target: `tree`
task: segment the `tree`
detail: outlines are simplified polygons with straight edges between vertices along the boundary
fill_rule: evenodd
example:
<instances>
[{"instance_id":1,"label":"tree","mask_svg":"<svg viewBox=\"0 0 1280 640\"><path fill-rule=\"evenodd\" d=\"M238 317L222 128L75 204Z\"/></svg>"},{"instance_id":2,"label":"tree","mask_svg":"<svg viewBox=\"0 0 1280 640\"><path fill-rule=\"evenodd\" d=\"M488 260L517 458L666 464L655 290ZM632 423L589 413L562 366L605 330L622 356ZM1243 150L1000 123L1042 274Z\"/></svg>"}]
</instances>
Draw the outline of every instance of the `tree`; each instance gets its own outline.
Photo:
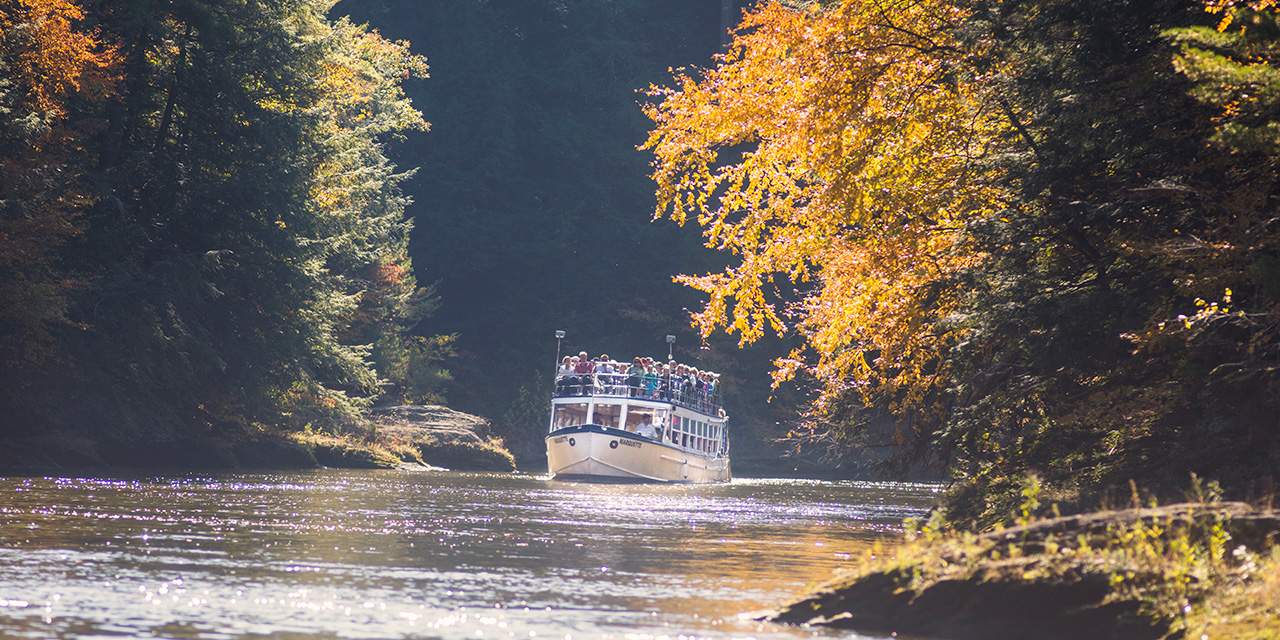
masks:
<instances>
[{"instance_id":1,"label":"tree","mask_svg":"<svg viewBox=\"0 0 1280 640\"><path fill-rule=\"evenodd\" d=\"M48 365L55 358L54 331L71 323L67 317L68 295L79 286L78 277L58 260L58 249L82 230L79 214L97 198L85 178L93 157L85 149L86 140L93 135L98 123L68 119L79 103L102 102L115 93L118 55L95 31L82 26L83 10L77 3L63 0L10 0L0 3L0 117L0 243L0 365L5 393L27 393L30 373Z\"/></svg>"},{"instance_id":2,"label":"tree","mask_svg":"<svg viewBox=\"0 0 1280 640\"><path fill-rule=\"evenodd\" d=\"M649 113L657 125L650 139L662 216L698 216L709 245L739 256L726 272L683 279L711 296L698 321L705 331L725 326L749 342L767 329L797 328L815 357L780 360L778 377L813 372L826 390L812 417L821 437L852 441L875 434L886 412L904 452L937 456L960 483L950 502L952 518L986 526L1010 515L1009 489L1031 472L1063 495L1096 495L1098 488L1140 476L1153 489L1177 487L1188 469L1223 479L1241 491L1275 460L1267 414L1274 411L1273 259L1274 119L1272 52L1275 30L1265 2L1220 23L1249 27L1232 33L1189 27L1205 20L1204 6L1193 2L848 2L802 10L768 4L747 18L731 52L697 80L684 74ZM1168 39L1184 46L1175 67Z\"/></svg>"},{"instance_id":3,"label":"tree","mask_svg":"<svg viewBox=\"0 0 1280 640\"><path fill-rule=\"evenodd\" d=\"M974 161L1003 126L966 77L965 59L953 32L968 13L943 1L845 2L829 10L796 11L772 2L746 17L730 50L701 79L678 75L679 89L652 89L661 102L646 111L657 125L644 148L654 151L659 213L682 223L696 215L709 246L735 254L735 264L722 273L680 278L710 296L708 304L695 318L704 336L722 326L751 343L769 329L781 333L794 324L815 357L807 362L801 350L778 362L777 379L787 379L803 368L822 381L825 402L848 390L865 399L884 398L900 413L934 411L947 376L939 351L955 337L937 321L953 313L960 301L957 275L977 258L957 244L966 221L996 207L1000 196Z\"/></svg>"},{"instance_id":4,"label":"tree","mask_svg":"<svg viewBox=\"0 0 1280 640\"><path fill-rule=\"evenodd\" d=\"M64 117L80 125L102 123L84 143L95 163L88 169L95 197L73 203L83 231L57 257L59 267L84 277L66 313L78 328L56 334L58 350L71 365L41 373L42 392L14 400L48 427L96 429L102 437L169 439L200 431L238 432L253 423L286 426L358 422L361 408L380 388L373 361L375 344L392 344L409 320L430 309L430 295L401 273L408 269L406 203L398 187L405 178L383 154L382 139L427 125L399 88L403 79L426 75L425 60L408 52L408 43L389 41L358 26L324 17L330 3L320 1L237 3L140 1L91 4L83 15L120 54L119 100L73 104ZM403 353L396 367L418 366Z\"/></svg>"}]
</instances>

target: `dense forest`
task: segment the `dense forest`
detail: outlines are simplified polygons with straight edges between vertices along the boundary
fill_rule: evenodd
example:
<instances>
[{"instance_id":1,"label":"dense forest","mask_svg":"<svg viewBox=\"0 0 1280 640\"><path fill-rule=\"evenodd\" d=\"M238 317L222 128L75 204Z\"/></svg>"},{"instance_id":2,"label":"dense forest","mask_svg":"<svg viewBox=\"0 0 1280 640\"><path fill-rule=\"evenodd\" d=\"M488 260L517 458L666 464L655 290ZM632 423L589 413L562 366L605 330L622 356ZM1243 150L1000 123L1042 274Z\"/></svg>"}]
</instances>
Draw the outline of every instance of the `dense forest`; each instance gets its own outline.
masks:
<instances>
[{"instance_id":1,"label":"dense forest","mask_svg":"<svg viewBox=\"0 0 1280 640\"><path fill-rule=\"evenodd\" d=\"M790 452L777 470L936 475L951 481L939 505L891 554L868 553L853 573L793 609L795 623L860 624L851 610L944 601L987 626L1009 612L1063 634L1062 608L1146 625L1147 637L1274 637L1280 602L1275 478L1280 460L1280 8L1271 0L0 0L0 464L240 465L238 445L251 465L321 464L318 441L335 460L385 467L423 459L432 439L381 451L373 409L394 403L441 403L484 416L475 447L512 469L512 454L540 465L555 352L663 357L673 334L676 360L722 373L736 469Z\"/></svg>"},{"instance_id":2,"label":"dense forest","mask_svg":"<svg viewBox=\"0 0 1280 640\"><path fill-rule=\"evenodd\" d=\"M564 348L625 356L663 354L666 334L678 334L677 357L725 373L739 431L748 442L768 442L795 403L768 403L768 361L777 344L738 353L733 339L700 340L683 310L699 305L698 295L671 281L673 273L722 269L725 262L675 223L651 221L654 195L641 145L649 128L639 90L686 63L709 64L724 39L722 2L603 3L444 1L257 2L229 7L215 2L91 2L15 0L3 3L4 180L0 327L5 365L0 390L4 437L67 435L128 442L223 437L266 430L360 431L371 403L439 402L487 416L516 452L538 458L558 329L569 332Z\"/></svg>"},{"instance_id":3,"label":"dense forest","mask_svg":"<svg viewBox=\"0 0 1280 640\"><path fill-rule=\"evenodd\" d=\"M959 481L949 503L956 519L988 524L1006 518L1028 483L1045 486L1062 505L1097 503L1101 490L1135 481L1153 492L1177 490L1195 472L1242 494L1271 491L1280 405L1280 228L1275 221L1278 12L1270 0L789 2L377 0L259 2L8 0L0 4L0 136L5 177L0 184L0 435L15 438L61 433L139 440L249 431L358 428L372 402L439 401L487 416L512 447L536 455L559 328L568 331L565 349L660 356L674 333L677 359L722 372L743 456L782 436L796 452L825 454L828 465L875 457L886 472L933 468ZM728 47L724 8L747 4Z\"/></svg>"},{"instance_id":4,"label":"dense forest","mask_svg":"<svg viewBox=\"0 0 1280 640\"><path fill-rule=\"evenodd\" d=\"M947 502L952 521L985 527L1013 520L1028 494L1043 491L1064 508L1100 506L1112 486L1167 495L1190 486L1192 473L1215 480L1239 498L1269 494L1280 457L1276 444L1280 403L1280 230L1276 215L1280 24L1274 1L1051 1L911 0L903 2L762 3L746 17L729 52L708 72L684 72L650 92L660 103L646 109L656 126L644 148L654 152L659 214L678 222L697 219L709 244L735 258L723 272L683 278L710 298L696 319L705 333L725 329L749 342L769 333L797 333L804 343L777 363L776 378L808 377L822 387L798 440L844 447L896 445L898 465L924 459L945 469L957 483Z\"/></svg>"},{"instance_id":5,"label":"dense forest","mask_svg":"<svg viewBox=\"0 0 1280 640\"><path fill-rule=\"evenodd\" d=\"M59 434L128 443L239 434L256 429L357 424L371 398L387 383L407 398L434 398L441 392L449 338L412 336L408 331L437 304L429 290L417 286L407 252L409 225L400 186L408 177L383 154L384 141L428 125L402 92L402 80L427 75L426 59L347 20L326 18L329 2L74 2L70 0L8 0L0 4L0 63L5 71L0 97L0 361L0 435L13 438Z\"/></svg>"}]
</instances>

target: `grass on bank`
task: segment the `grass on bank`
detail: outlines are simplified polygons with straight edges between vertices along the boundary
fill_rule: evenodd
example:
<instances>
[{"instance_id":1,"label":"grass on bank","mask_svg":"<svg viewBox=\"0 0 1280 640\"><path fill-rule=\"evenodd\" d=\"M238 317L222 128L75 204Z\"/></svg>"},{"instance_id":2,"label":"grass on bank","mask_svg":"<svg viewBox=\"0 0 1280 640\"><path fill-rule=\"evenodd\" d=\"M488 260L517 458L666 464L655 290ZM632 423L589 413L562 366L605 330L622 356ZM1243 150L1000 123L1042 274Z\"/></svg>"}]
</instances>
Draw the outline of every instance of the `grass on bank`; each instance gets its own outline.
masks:
<instances>
[{"instance_id":1,"label":"grass on bank","mask_svg":"<svg viewBox=\"0 0 1280 640\"><path fill-rule=\"evenodd\" d=\"M1106 583L1109 593L1103 603L1132 602L1153 625L1168 628L1168 637L1258 640L1280 638L1280 550L1276 545L1280 519L1273 511L1261 512L1241 503L1223 503L1213 494L1197 502L1158 508L1153 506L1069 517L1034 517L1038 504L1031 482L1017 526L981 534L951 530L937 513L929 522L909 524L908 541L885 556L878 549L864 556L851 570L824 588L840 590L872 575L892 576L900 590L918 594L945 581L1001 581L1026 584Z\"/></svg>"},{"instance_id":2,"label":"grass on bank","mask_svg":"<svg viewBox=\"0 0 1280 640\"><path fill-rule=\"evenodd\" d=\"M421 464L459 470L477 470L510 471L516 468L514 458L505 448L501 440L485 440L478 442L456 442L438 441L432 438L421 438L409 444L381 437L375 432L356 434L345 433L337 434L306 431L289 435L291 440L311 452L319 464L331 467L356 468L395 468L403 464Z\"/></svg>"}]
</instances>

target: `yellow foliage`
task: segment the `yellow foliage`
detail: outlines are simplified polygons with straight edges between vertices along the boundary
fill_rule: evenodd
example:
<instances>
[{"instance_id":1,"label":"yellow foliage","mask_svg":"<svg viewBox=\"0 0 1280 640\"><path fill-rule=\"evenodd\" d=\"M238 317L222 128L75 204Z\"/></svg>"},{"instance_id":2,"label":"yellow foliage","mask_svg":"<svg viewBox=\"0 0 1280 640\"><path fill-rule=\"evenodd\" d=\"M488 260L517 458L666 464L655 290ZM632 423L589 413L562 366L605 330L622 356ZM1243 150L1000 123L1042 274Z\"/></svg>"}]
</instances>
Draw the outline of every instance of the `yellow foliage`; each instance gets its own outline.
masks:
<instances>
[{"instance_id":1,"label":"yellow foliage","mask_svg":"<svg viewBox=\"0 0 1280 640\"><path fill-rule=\"evenodd\" d=\"M83 9L72 0L0 0L0 55L6 62L6 73L12 78L32 109L57 116L64 115L63 103L68 96L77 92L87 92L96 96L109 95L114 89L113 69L119 62L119 54L112 48L102 46L97 33L77 30L73 23L83 18Z\"/></svg>"},{"instance_id":2,"label":"yellow foliage","mask_svg":"<svg viewBox=\"0 0 1280 640\"><path fill-rule=\"evenodd\" d=\"M958 246L963 222L996 206L999 194L974 173L972 161L1003 126L994 111L984 108L978 82L956 82L965 62L949 32L965 12L940 0L911 0L891 5L850 0L824 11L796 11L774 1L747 15L729 52L699 78L680 72L676 88L650 88L662 101L645 109L656 126L643 148L653 151L659 216L683 223L693 215L703 227L707 246L738 255L736 263L721 273L678 277L681 281L710 295L706 307L693 317L704 336L721 327L751 343L769 330L782 333L792 325L804 335L816 359L799 350L777 362L779 382L806 368L825 383L827 395L853 386L866 393L887 393L901 401L899 408L921 408L941 371L934 354L949 337L936 331L933 321L954 311L960 294L950 277L979 258ZM796 290L780 289L778 278L786 278Z\"/></svg>"},{"instance_id":3,"label":"yellow foliage","mask_svg":"<svg viewBox=\"0 0 1280 640\"><path fill-rule=\"evenodd\" d=\"M1234 21L1235 15L1228 9L1239 8L1247 8L1253 11L1259 11L1276 8L1277 4L1276 0L1205 0L1205 12L1216 14L1224 14L1217 27L1219 31L1226 31Z\"/></svg>"},{"instance_id":4,"label":"yellow foliage","mask_svg":"<svg viewBox=\"0 0 1280 640\"><path fill-rule=\"evenodd\" d=\"M421 113L412 107L404 96L401 80L411 77L428 77L426 59L410 52L408 41L387 41L375 31L367 31L343 21L334 26L335 51L320 64L320 107L329 116L324 127L337 140L353 131L369 126L375 134L409 129L426 130L428 126ZM322 210L336 211L351 207L354 192L364 186L367 176L348 165L364 161L356 155L346 154L340 160L321 163L314 168L315 181L311 195L312 204Z\"/></svg>"}]
</instances>

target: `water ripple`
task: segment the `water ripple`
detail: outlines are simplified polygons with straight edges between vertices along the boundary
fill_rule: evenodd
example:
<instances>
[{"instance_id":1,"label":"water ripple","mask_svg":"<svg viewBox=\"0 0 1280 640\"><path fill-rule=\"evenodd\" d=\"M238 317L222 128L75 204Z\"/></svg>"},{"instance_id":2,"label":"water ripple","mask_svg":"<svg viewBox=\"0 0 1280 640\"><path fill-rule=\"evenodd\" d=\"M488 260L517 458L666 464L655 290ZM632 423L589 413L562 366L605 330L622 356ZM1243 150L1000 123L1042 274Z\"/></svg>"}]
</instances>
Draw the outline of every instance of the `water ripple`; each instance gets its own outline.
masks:
<instances>
[{"instance_id":1,"label":"water ripple","mask_svg":"<svg viewBox=\"0 0 1280 640\"><path fill-rule=\"evenodd\" d=\"M325 470L282 474L199 474L0 478L0 636L19 638L107 638L150 636L173 638L570 638L809 638L817 632L740 620L738 612L777 604L879 542L895 540L903 518L923 515L937 497L933 485L740 479L725 485L690 487L572 484L521 474Z\"/></svg>"}]
</instances>

